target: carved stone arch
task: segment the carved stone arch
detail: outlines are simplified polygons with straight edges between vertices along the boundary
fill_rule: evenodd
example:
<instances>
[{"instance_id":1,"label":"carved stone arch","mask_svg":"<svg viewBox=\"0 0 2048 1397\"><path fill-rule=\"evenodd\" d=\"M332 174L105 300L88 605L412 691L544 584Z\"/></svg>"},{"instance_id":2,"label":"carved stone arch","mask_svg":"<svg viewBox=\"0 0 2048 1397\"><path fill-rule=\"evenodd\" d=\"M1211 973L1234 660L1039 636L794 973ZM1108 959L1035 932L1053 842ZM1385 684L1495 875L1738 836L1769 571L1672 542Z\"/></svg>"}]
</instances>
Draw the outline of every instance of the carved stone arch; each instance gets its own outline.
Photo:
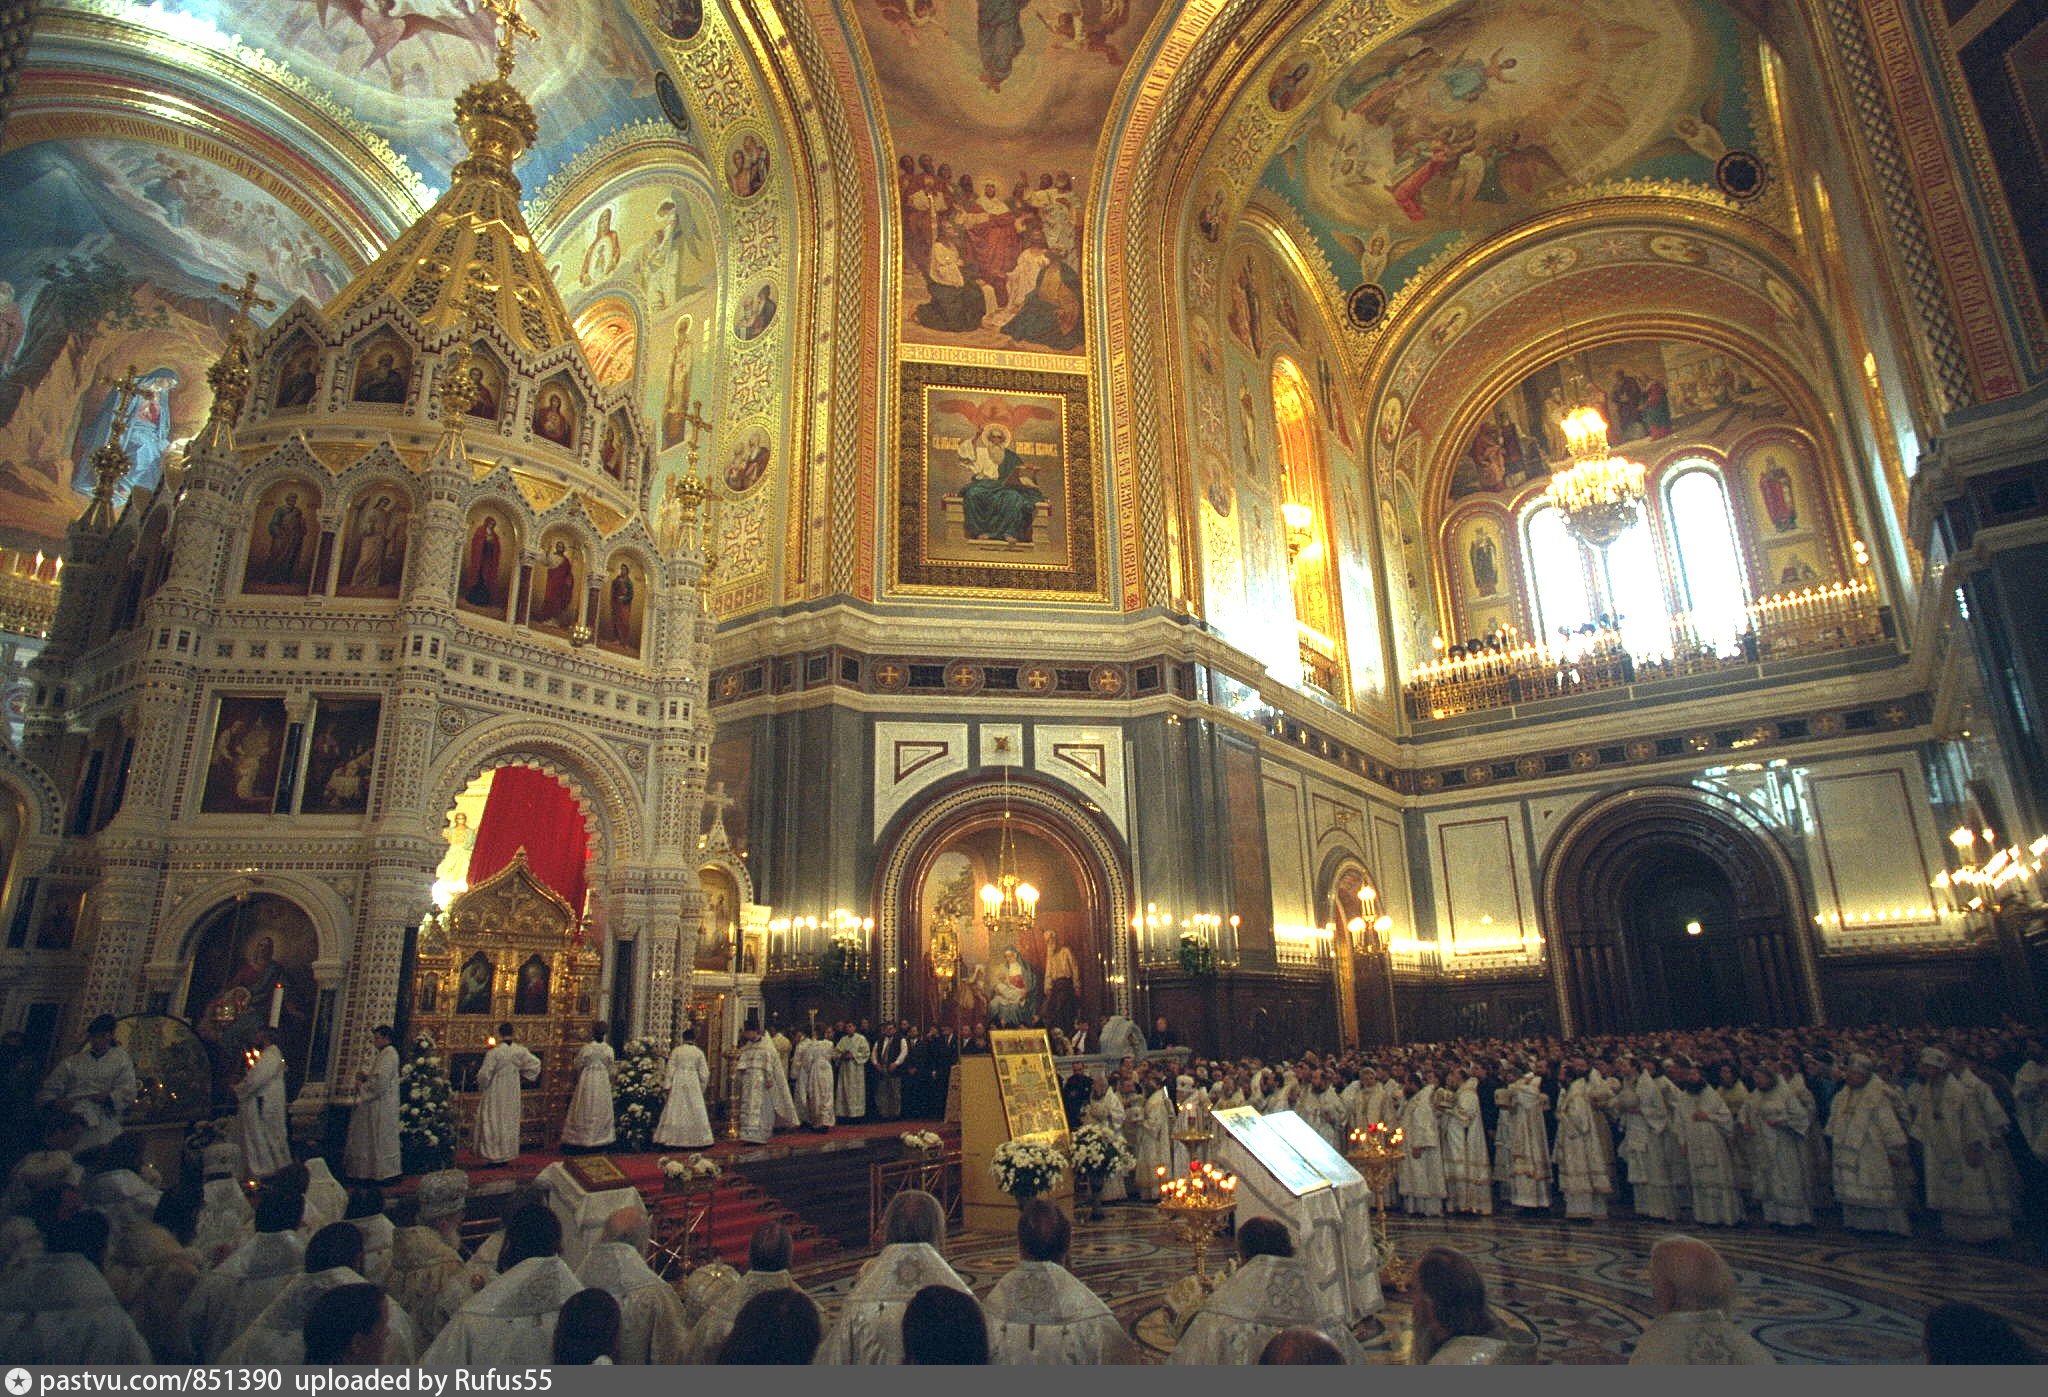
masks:
<instances>
[{"instance_id":1,"label":"carved stone arch","mask_svg":"<svg viewBox=\"0 0 2048 1397\"><path fill-rule=\"evenodd\" d=\"M578 800L596 853L593 864L622 868L644 858L647 846L638 779L606 745L556 720L514 714L486 720L467 730L438 756L429 786L426 820L437 820L473 780L488 770L507 765L528 766L561 780Z\"/></svg>"},{"instance_id":2,"label":"carved stone arch","mask_svg":"<svg viewBox=\"0 0 2048 1397\"><path fill-rule=\"evenodd\" d=\"M289 900L305 912L314 929L319 949L313 970L323 985L335 982L354 951L350 943L356 919L339 893L324 881L295 872L284 871L252 876L244 874L225 875L192 888L164 911L145 972L154 987L176 991L180 987L172 982L191 956L194 938L210 915L223 904L244 895L268 894Z\"/></svg>"},{"instance_id":3,"label":"carved stone arch","mask_svg":"<svg viewBox=\"0 0 2048 1397\"><path fill-rule=\"evenodd\" d=\"M56 785L42 769L26 759L10 745L0 744L0 784L9 787L22 801L27 820L23 833L25 838L52 839L59 837L64 813L65 801Z\"/></svg>"},{"instance_id":4,"label":"carved stone arch","mask_svg":"<svg viewBox=\"0 0 2048 1397\"><path fill-rule=\"evenodd\" d=\"M902 1013L905 913L923 869L946 836L961 825L1007 805L1013 816L1035 817L1035 832L1053 838L1100 882L1099 895L1111 951L1106 978L1115 1013L1132 1014L1135 952L1130 926L1133 904L1128 847L1112 827L1067 794L1037 777L1012 772L1008 783L979 774L941 786L896 816L882 832L873 907L876 930L875 961L882 983L877 987L878 1017L889 1020Z\"/></svg>"},{"instance_id":5,"label":"carved stone arch","mask_svg":"<svg viewBox=\"0 0 2048 1397\"><path fill-rule=\"evenodd\" d=\"M1633 943L1621 924L1629 880L1652 858L1678 851L1709 861L1725 877L1733 895L1733 925L1713 932L1732 948L1731 972L1739 972L1740 988L1755 1021L1779 1026L1824 1020L1803 892L1794 863L1766 827L1736 802L1693 787L1656 785L1617 791L1589 800L1561 826L1541 858L1540 914L1550 953L1547 960L1565 1035L1620 1032L1665 1026L1644 1021L1655 1005L1660 962L1647 947Z\"/></svg>"}]
</instances>

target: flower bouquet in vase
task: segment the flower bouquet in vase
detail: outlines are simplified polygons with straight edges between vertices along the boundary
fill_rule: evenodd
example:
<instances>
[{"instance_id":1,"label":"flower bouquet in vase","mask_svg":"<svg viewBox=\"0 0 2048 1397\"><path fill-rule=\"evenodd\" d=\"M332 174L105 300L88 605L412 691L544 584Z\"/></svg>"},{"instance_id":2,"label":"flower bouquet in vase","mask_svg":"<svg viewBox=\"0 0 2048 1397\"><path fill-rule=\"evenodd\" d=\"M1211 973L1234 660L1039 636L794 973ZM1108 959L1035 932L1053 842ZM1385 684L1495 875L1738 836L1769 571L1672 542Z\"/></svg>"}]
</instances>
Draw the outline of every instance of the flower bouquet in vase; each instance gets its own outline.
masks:
<instances>
[{"instance_id":1,"label":"flower bouquet in vase","mask_svg":"<svg viewBox=\"0 0 2048 1397\"><path fill-rule=\"evenodd\" d=\"M943 1138L936 1132L928 1130L903 1132L898 1138L907 1155L922 1158L935 1157L943 1152L944 1144Z\"/></svg>"},{"instance_id":2,"label":"flower bouquet in vase","mask_svg":"<svg viewBox=\"0 0 2048 1397\"><path fill-rule=\"evenodd\" d=\"M1065 1156L1051 1144L1037 1141L1013 1139L998 1146L991 1159L990 1173L997 1186L1014 1198L1020 1206L1031 1198L1048 1192L1056 1186L1067 1171L1068 1162Z\"/></svg>"},{"instance_id":3,"label":"flower bouquet in vase","mask_svg":"<svg viewBox=\"0 0 2048 1397\"><path fill-rule=\"evenodd\" d=\"M701 1154L694 1153L682 1158L662 1157L657 1162L668 1192L687 1192L698 1191L714 1186L722 1174L722 1169L715 1161Z\"/></svg>"},{"instance_id":4,"label":"flower bouquet in vase","mask_svg":"<svg viewBox=\"0 0 2048 1397\"><path fill-rule=\"evenodd\" d=\"M1080 1126L1073 1138L1072 1163L1077 1181L1085 1186L1090 1198L1090 1220L1100 1220L1103 1216L1101 1197L1103 1186L1108 1179L1134 1168L1136 1160L1120 1132L1098 1122Z\"/></svg>"}]
</instances>

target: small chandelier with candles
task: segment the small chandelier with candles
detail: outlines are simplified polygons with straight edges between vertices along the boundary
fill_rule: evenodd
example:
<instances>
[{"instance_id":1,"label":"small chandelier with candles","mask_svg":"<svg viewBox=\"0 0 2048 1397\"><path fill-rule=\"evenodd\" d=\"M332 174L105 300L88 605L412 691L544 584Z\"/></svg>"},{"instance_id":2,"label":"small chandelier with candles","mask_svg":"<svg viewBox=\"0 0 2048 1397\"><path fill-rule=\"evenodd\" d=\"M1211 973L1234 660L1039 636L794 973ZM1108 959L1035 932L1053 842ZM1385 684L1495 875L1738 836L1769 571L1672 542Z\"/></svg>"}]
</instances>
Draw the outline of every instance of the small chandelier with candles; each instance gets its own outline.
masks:
<instances>
[{"instance_id":1,"label":"small chandelier with candles","mask_svg":"<svg viewBox=\"0 0 2048 1397\"><path fill-rule=\"evenodd\" d=\"M1644 497L1645 465L1609 452L1608 423L1596 407L1583 403L1565 415L1560 423L1572 464L1551 476L1545 491L1548 502L1556 508L1571 534L1589 547L1604 551L1637 521Z\"/></svg>"},{"instance_id":2,"label":"small chandelier with candles","mask_svg":"<svg viewBox=\"0 0 2048 1397\"><path fill-rule=\"evenodd\" d=\"M983 925L991 939L991 945L1015 944L1021 935L1034 926L1039 890L1018 875L1012 833L1008 771L1005 766L1003 776L1003 809L995 879L981 887L979 894L983 909Z\"/></svg>"}]
</instances>

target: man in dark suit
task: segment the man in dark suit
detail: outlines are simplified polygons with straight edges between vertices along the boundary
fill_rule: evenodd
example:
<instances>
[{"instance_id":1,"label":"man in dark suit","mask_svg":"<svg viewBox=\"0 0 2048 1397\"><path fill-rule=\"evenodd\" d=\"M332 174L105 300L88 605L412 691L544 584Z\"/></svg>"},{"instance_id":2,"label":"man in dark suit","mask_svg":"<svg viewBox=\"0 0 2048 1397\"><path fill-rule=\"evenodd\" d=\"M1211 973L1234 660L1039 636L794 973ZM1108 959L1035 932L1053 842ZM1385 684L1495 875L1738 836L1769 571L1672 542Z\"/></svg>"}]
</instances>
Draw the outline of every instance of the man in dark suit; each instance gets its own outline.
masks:
<instances>
[{"instance_id":1,"label":"man in dark suit","mask_svg":"<svg viewBox=\"0 0 2048 1397\"><path fill-rule=\"evenodd\" d=\"M1061 1091L1066 1118L1070 1129L1078 1128L1083 1110L1091 1098L1093 1091L1093 1081L1086 1069L1077 1062L1067 1078L1062 1082Z\"/></svg>"},{"instance_id":2,"label":"man in dark suit","mask_svg":"<svg viewBox=\"0 0 2048 1397\"><path fill-rule=\"evenodd\" d=\"M940 1120L945 1112L952 1073L960 1054L960 1046L957 1036L950 1028L945 1028L935 1037L929 1050L930 1092L928 1104L931 1118Z\"/></svg>"},{"instance_id":3,"label":"man in dark suit","mask_svg":"<svg viewBox=\"0 0 2048 1397\"><path fill-rule=\"evenodd\" d=\"M1149 1047L1156 1049L1179 1046L1181 1041L1179 1035L1171 1028L1166 1015L1158 1015L1156 1019Z\"/></svg>"}]
</instances>

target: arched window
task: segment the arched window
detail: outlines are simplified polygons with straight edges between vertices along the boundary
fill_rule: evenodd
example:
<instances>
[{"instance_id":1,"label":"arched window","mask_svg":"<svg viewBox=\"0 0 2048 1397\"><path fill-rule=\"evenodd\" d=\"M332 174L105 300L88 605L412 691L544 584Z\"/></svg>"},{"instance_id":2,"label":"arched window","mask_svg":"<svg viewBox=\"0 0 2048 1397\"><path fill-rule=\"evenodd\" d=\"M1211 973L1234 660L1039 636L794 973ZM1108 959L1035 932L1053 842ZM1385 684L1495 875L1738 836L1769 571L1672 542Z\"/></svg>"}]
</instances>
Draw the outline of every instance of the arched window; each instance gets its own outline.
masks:
<instances>
[{"instance_id":1,"label":"arched window","mask_svg":"<svg viewBox=\"0 0 2048 1397\"><path fill-rule=\"evenodd\" d=\"M1558 510L1542 502L1524 516L1525 547L1538 635L1544 644L1558 645L1561 631L1573 631L1600 618L1602 593L1614 599L1624 646L1637 656L1668 653L1670 623L1654 540L1647 524L1640 520L1610 545L1605 559L1572 536Z\"/></svg>"},{"instance_id":2,"label":"arched window","mask_svg":"<svg viewBox=\"0 0 2048 1397\"><path fill-rule=\"evenodd\" d=\"M1284 522L1303 683L1338 702L1346 703L1336 552L1332 545L1332 520L1315 404L1303 373L1284 355L1273 362L1272 381L1278 466L1276 486Z\"/></svg>"},{"instance_id":3,"label":"arched window","mask_svg":"<svg viewBox=\"0 0 2048 1397\"><path fill-rule=\"evenodd\" d=\"M1681 461L1665 486L1665 501L1677 571L1675 590L1700 639L1724 651L1732 650L1746 625L1747 592L1744 569L1725 486L1718 472L1706 460Z\"/></svg>"},{"instance_id":4,"label":"arched window","mask_svg":"<svg viewBox=\"0 0 2048 1397\"><path fill-rule=\"evenodd\" d=\"M1524 531L1536 632L1543 644L1556 644L1561 630L1576 630L1593 619L1594 609L1589 593L1584 557L1576 540L1571 537L1557 509L1542 503L1525 515Z\"/></svg>"}]
</instances>

